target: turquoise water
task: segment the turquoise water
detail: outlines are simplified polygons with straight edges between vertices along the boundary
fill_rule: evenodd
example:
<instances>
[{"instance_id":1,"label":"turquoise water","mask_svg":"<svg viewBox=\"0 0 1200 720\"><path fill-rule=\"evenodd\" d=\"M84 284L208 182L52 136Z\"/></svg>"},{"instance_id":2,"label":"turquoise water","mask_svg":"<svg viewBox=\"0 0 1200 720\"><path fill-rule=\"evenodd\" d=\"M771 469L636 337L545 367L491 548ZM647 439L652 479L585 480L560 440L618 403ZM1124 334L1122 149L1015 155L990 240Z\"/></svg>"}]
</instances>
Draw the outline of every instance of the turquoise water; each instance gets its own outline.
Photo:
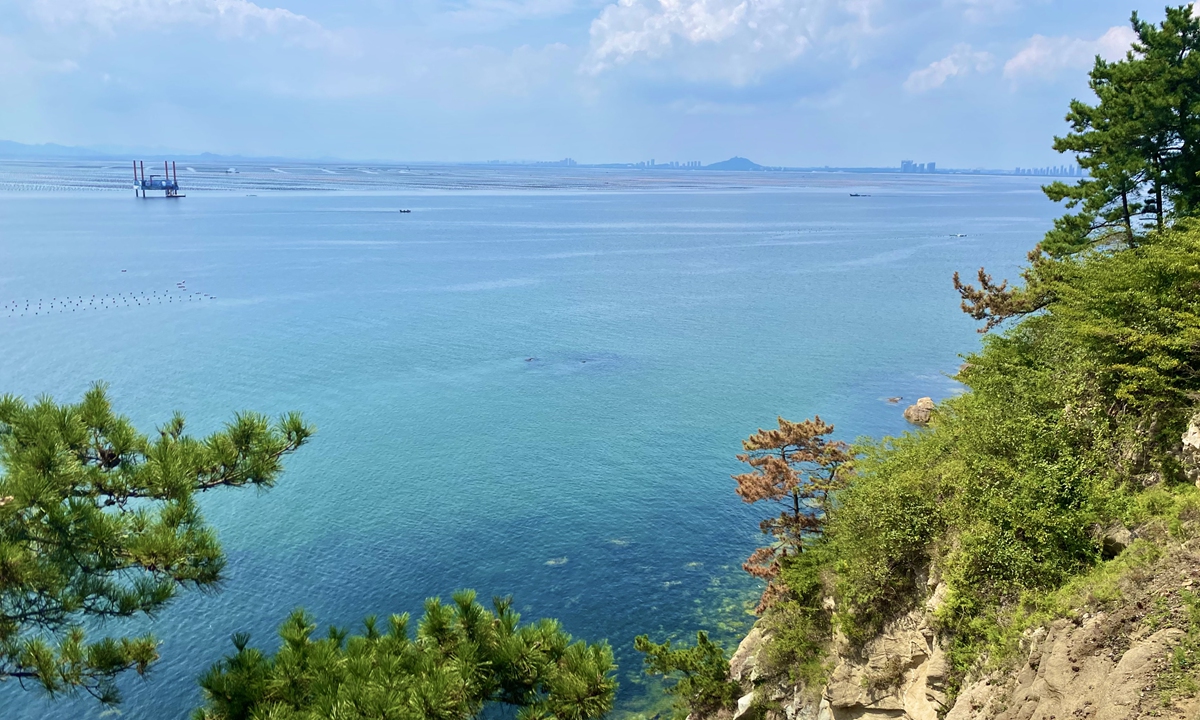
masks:
<instances>
[{"instance_id":1,"label":"turquoise water","mask_svg":"<svg viewBox=\"0 0 1200 720\"><path fill-rule=\"evenodd\" d=\"M960 354L978 346L974 323L959 311L949 275L983 265L1009 276L1057 213L1028 179L987 177L799 176L745 187L554 191L311 193L199 193L177 202L133 200L127 193L0 193L0 391L74 399L94 380L106 380L117 406L147 430L182 410L195 433L210 432L237 410L302 411L319 429L272 492L212 492L203 504L230 557L221 594L185 594L154 620L135 623L160 635L162 659L147 681L126 681L125 718L181 718L199 701L193 678L229 649L229 634L248 629L259 643L274 647L274 627L297 604L311 609L322 623L355 624L367 613L418 612L423 598L473 586L484 596L512 593L527 617L555 616L577 637L610 639L621 663L622 709L645 703L633 635L682 635L706 624L746 622L734 606L752 591L736 567L756 543L759 510L739 503L731 480L739 439L781 414L794 420L819 412L845 438L903 432L902 408L885 397L949 396ZM94 718L102 712L87 698L51 703L9 685L0 688L0 718ZM107 296L102 309L83 309L92 295Z\"/></svg>"}]
</instances>

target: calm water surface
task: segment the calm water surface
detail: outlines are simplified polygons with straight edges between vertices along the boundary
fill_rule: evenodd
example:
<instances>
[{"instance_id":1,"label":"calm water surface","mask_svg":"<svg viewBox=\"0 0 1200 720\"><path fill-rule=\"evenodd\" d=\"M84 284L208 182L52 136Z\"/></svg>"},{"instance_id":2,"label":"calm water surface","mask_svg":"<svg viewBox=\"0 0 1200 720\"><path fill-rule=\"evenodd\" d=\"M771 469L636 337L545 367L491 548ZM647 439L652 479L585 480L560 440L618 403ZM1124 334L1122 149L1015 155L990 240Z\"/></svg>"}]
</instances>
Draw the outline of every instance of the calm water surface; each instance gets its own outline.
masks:
<instances>
[{"instance_id":1,"label":"calm water surface","mask_svg":"<svg viewBox=\"0 0 1200 720\"><path fill-rule=\"evenodd\" d=\"M263 193L204 192L176 202L137 202L125 193L0 193L0 391L75 400L95 379L107 381L117 406L147 431L180 409L195 433L211 432L238 410L301 411L319 428L310 445L291 458L283 482L269 493L215 491L203 500L231 561L220 595L184 594L155 620L135 623L160 635L162 659L147 681L125 681L125 718L182 718L199 701L194 677L228 650L230 633L248 629L259 643L275 647L274 629L294 606L306 606L324 623L354 625L367 613L418 612L423 598L473 586L483 595L513 594L527 617L556 616L578 637L611 640L621 664L621 708L634 711L649 702L631 638L645 631L659 639L717 625L734 641L751 587L736 568L757 541L758 510L739 503L731 480L739 439L781 414L796 420L819 412L845 438L903 432L902 409L883 398L950 395L956 386L946 377L979 342L972 322L958 310L949 275L982 265L1009 276L1057 213L1029 179L986 177L802 176L767 187L558 192ZM53 702L0 686L0 718L97 718L102 711L86 699Z\"/></svg>"}]
</instances>

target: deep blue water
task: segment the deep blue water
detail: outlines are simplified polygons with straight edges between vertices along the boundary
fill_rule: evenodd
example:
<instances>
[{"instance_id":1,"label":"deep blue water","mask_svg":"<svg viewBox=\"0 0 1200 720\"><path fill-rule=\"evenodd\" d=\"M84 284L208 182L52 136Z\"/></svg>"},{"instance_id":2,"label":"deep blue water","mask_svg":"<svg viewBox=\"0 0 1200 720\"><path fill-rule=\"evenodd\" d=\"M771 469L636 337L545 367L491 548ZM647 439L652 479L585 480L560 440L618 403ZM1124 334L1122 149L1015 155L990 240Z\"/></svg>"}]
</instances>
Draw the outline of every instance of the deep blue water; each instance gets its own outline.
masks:
<instances>
[{"instance_id":1,"label":"deep blue water","mask_svg":"<svg viewBox=\"0 0 1200 720\"><path fill-rule=\"evenodd\" d=\"M220 594L185 593L156 619L133 624L160 635L162 659L147 681L126 681L125 718L182 718L199 701L194 677L229 649L229 634L249 629L257 642L274 648L274 628L294 606L304 605L322 621L351 626L367 613L419 612L422 599L473 586L484 596L512 593L527 617L557 616L576 637L611 640L621 664L623 710L645 703L633 635L682 636L704 625L723 624L730 639L749 618L737 608L754 590L736 568L757 541L757 520L767 511L743 505L732 491L739 439L782 414L796 420L819 412L845 438L903 432L902 407L920 395L947 396L956 386L946 377L979 342L974 323L959 311L949 275L985 266L1010 276L1057 212L1029 179L984 177L806 176L768 188L601 192L195 194L179 202L133 200L127 193L0 194L0 391L75 400L94 379L107 381L117 406L148 431L180 409L196 433L211 431L238 410L302 411L319 432L290 462L279 487L265 494L223 490L203 499L231 561ZM102 711L86 698L50 703L9 683L0 688L1 718L96 718ZM100 309L82 310L91 295L117 297Z\"/></svg>"}]
</instances>

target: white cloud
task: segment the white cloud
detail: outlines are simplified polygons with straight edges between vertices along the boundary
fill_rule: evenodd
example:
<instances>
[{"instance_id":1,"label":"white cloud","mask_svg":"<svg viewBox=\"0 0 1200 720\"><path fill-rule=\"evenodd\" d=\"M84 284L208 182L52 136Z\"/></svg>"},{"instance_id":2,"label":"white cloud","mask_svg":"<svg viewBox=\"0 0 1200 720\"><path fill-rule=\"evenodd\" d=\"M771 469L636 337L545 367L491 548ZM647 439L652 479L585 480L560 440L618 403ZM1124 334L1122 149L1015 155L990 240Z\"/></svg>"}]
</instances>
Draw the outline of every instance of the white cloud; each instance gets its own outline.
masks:
<instances>
[{"instance_id":1,"label":"white cloud","mask_svg":"<svg viewBox=\"0 0 1200 720\"><path fill-rule=\"evenodd\" d=\"M911 73L904 84L905 90L915 93L927 92L942 86L951 78L970 74L976 72L982 73L991 70L995 64L993 56L987 52L975 51L968 44L958 44L949 55L932 63L926 67Z\"/></svg>"},{"instance_id":2,"label":"white cloud","mask_svg":"<svg viewBox=\"0 0 1200 720\"><path fill-rule=\"evenodd\" d=\"M182 24L192 24L212 27L222 34L238 37L252 37L264 34L280 35L298 43L311 46L329 44L332 35L319 24L307 17L282 8L267 8L246 0L33 0L30 10L32 15L44 23L51 26L83 25L109 32L122 25L153 28Z\"/></svg>"},{"instance_id":3,"label":"white cloud","mask_svg":"<svg viewBox=\"0 0 1200 720\"><path fill-rule=\"evenodd\" d=\"M404 98L444 109L476 108L498 99L530 98L572 75L571 49L559 42L540 47L523 45L509 51L483 46L460 48L405 45L387 49L372 57L370 71L357 62L346 64L321 61L320 66L302 74L266 73L245 77L240 85L252 92L264 92L270 95L320 101L333 101L360 98Z\"/></svg>"},{"instance_id":4,"label":"white cloud","mask_svg":"<svg viewBox=\"0 0 1200 720\"><path fill-rule=\"evenodd\" d=\"M1047 37L1040 35L1033 36L1018 53L1004 65L1004 75L1007 79L1015 81L1028 78L1052 79L1061 71L1071 69L1085 69L1090 67L1097 55L1109 60L1116 60L1124 56L1136 38L1134 31L1127 26L1115 26L1094 41L1068 37Z\"/></svg>"},{"instance_id":5,"label":"white cloud","mask_svg":"<svg viewBox=\"0 0 1200 720\"><path fill-rule=\"evenodd\" d=\"M945 6L962 8L965 17L969 20L975 22L984 22L1016 10L1020 7L1021 3L1017 0L944 0Z\"/></svg>"},{"instance_id":6,"label":"white cloud","mask_svg":"<svg viewBox=\"0 0 1200 720\"><path fill-rule=\"evenodd\" d=\"M680 74L695 80L722 80L737 85L746 84L814 49L820 53L871 31L871 12L881 0L622 0L606 6L590 26L591 47L582 69L594 75L638 59L657 59L676 54L687 59L679 64Z\"/></svg>"},{"instance_id":7,"label":"white cloud","mask_svg":"<svg viewBox=\"0 0 1200 720\"><path fill-rule=\"evenodd\" d=\"M70 73L79 70L79 65L74 60L61 58L51 59L38 58L32 55L14 38L0 35L0 79L22 78L29 79L52 73Z\"/></svg>"},{"instance_id":8,"label":"white cloud","mask_svg":"<svg viewBox=\"0 0 1200 720\"><path fill-rule=\"evenodd\" d=\"M527 19L555 17L567 14L576 8L576 0L468 0L464 6L445 13L444 18L457 29L468 29L472 31L492 31L504 28Z\"/></svg>"}]
</instances>

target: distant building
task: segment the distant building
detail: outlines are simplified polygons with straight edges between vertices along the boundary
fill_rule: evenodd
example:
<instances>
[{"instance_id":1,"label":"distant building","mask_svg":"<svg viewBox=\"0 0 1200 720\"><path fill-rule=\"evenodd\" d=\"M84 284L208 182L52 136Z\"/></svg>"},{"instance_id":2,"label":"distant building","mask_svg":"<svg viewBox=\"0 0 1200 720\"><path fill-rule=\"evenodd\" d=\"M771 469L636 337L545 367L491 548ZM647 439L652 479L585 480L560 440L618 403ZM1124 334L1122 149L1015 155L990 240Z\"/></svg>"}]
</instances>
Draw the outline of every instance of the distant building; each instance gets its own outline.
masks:
<instances>
[{"instance_id":1,"label":"distant building","mask_svg":"<svg viewBox=\"0 0 1200 720\"><path fill-rule=\"evenodd\" d=\"M911 160L902 160L900 167L901 173L929 173L936 172L936 163L932 162L926 163L917 163Z\"/></svg>"}]
</instances>

